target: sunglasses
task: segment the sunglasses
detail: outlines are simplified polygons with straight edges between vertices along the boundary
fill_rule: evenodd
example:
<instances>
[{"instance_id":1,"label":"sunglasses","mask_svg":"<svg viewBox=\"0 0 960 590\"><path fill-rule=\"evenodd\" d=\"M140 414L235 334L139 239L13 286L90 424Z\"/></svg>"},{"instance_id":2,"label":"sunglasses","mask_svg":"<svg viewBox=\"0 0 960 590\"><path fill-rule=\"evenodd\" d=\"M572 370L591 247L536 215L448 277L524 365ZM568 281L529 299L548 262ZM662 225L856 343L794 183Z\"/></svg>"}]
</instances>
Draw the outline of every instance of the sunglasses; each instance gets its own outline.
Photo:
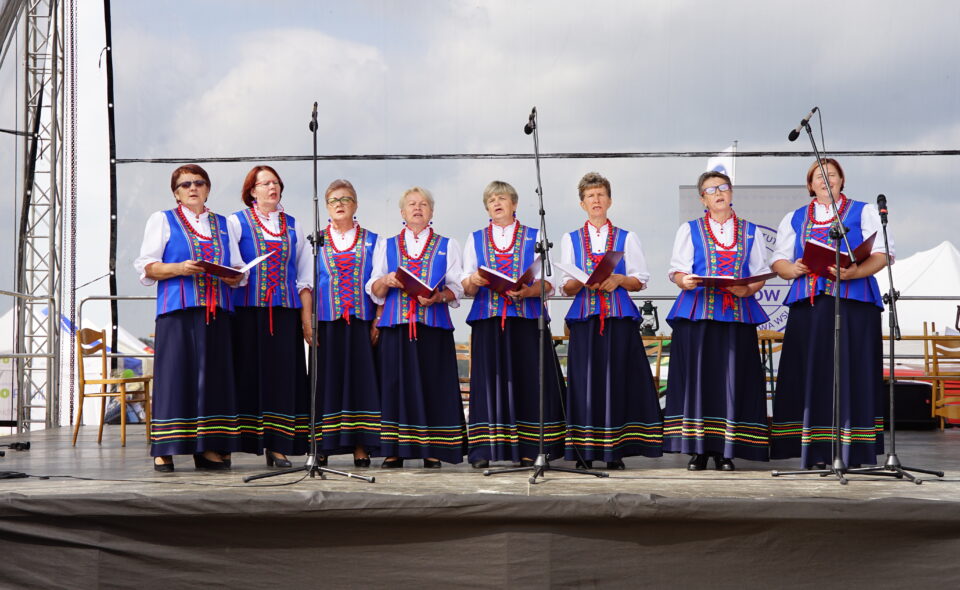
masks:
<instances>
[{"instance_id":1,"label":"sunglasses","mask_svg":"<svg viewBox=\"0 0 960 590\"><path fill-rule=\"evenodd\" d=\"M710 195L714 195L717 191L726 192L731 191L731 184L725 183L714 187L710 187L703 189L702 194Z\"/></svg>"},{"instance_id":2,"label":"sunglasses","mask_svg":"<svg viewBox=\"0 0 960 590\"><path fill-rule=\"evenodd\" d=\"M201 179L196 180L180 182L177 186L180 188L185 190L190 188L191 185L196 187L201 188L208 185L208 181Z\"/></svg>"}]
</instances>

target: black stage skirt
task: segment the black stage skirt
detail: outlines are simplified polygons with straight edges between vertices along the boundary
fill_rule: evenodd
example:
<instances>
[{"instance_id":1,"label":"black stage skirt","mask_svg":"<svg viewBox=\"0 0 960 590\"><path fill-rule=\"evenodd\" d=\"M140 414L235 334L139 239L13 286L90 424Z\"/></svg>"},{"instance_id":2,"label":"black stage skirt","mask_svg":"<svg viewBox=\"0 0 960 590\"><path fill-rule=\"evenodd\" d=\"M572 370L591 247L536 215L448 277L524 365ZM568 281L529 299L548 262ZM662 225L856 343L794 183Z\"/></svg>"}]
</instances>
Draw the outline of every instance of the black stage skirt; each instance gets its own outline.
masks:
<instances>
[{"instance_id":1,"label":"black stage skirt","mask_svg":"<svg viewBox=\"0 0 960 590\"><path fill-rule=\"evenodd\" d=\"M801 467L807 468L816 463L832 464L833 418L833 365L834 297L820 294L812 307L807 298L791 305L785 332L774 401L771 437L771 459L801 457ZM877 455L883 454L882 355L881 309L873 304L841 298L840 395L841 457L847 465L875 464Z\"/></svg>"},{"instance_id":2,"label":"black stage skirt","mask_svg":"<svg viewBox=\"0 0 960 590\"><path fill-rule=\"evenodd\" d=\"M381 328L378 354L381 379L381 412L382 417L380 454L387 457L416 458L434 458L451 463L461 463L466 452L465 424L459 386L453 331L417 324L417 340L409 340L407 324Z\"/></svg>"},{"instance_id":3,"label":"black stage skirt","mask_svg":"<svg viewBox=\"0 0 960 590\"><path fill-rule=\"evenodd\" d=\"M638 455L657 457L662 455L662 418L653 379L636 320L620 318L605 318L604 335L599 334L599 316L592 316L586 321L569 323L570 337L568 351L567 429L565 455L566 460L592 460L615 461L623 457Z\"/></svg>"},{"instance_id":4,"label":"black stage skirt","mask_svg":"<svg viewBox=\"0 0 960 590\"><path fill-rule=\"evenodd\" d=\"M318 352L317 389L318 419L317 428L319 454L326 456L335 454L352 453L356 445L364 447L370 455L378 455L380 444L380 397L373 348L370 338L371 322L352 317L349 324L343 319L319 322L317 330Z\"/></svg>"},{"instance_id":5,"label":"black stage skirt","mask_svg":"<svg viewBox=\"0 0 960 590\"><path fill-rule=\"evenodd\" d=\"M231 314L218 307L216 315L206 322L206 308L194 307L166 313L156 318L153 405L151 432L151 456L179 455L213 451L226 453L240 450L240 423L237 406L233 357Z\"/></svg>"},{"instance_id":6,"label":"black stage skirt","mask_svg":"<svg viewBox=\"0 0 960 590\"><path fill-rule=\"evenodd\" d=\"M538 319L507 317L503 331L500 316L472 322L469 418L468 432L469 460L519 461L523 458L533 459L538 455L540 431ZM562 375L549 330L546 334L544 404L544 451L550 458L562 456L565 425L562 417L561 406L565 388L562 384Z\"/></svg>"},{"instance_id":7,"label":"black stage skirt","mask_svg":"<svg viewBox=\"0 0 960 590\"><path fill-rule=\"evenodd\" d=\"M306 453L308 448L309 410L309 387L307 379L301 313L297 308L273 307L273 335L270 334L270 311L268 307L237 307L233 318L234 358L241 423L241 451L260 454L266 449L280 453L298 455Z\"/></svg>"},{"instance_id":8,"label":"black stage skirt","mask_svg":"<svg viewBox=\"0 0 960 590\"><path fill-rule=\"evenodd\" d=\"M765 379L759 349L756 326L738 322L674 319L664 422L664 451L677 453L718 454L728 459L739 458L758 461L768 461L769 432L766 408Z\"/></svg>"}]
</instances>

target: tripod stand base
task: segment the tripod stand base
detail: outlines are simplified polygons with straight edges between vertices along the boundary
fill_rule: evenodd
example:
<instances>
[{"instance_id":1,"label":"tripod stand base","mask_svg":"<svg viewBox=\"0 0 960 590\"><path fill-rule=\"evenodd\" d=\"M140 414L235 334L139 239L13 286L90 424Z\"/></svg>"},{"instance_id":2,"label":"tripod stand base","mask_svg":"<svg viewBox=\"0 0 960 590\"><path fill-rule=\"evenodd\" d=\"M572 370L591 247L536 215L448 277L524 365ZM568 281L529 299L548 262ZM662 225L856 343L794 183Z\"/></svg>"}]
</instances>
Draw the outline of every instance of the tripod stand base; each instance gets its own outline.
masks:
<instances>
[{"instance_id":1,"label":"tripod stand base","mask_svg":"<svg viewBox=\"0 0 960 590\"><path fill-rule=\"evenodd\" d=\"M371 476L365 476L348 472L341 471L317 466L313 457L308 457L306 463L302 466L248 476L243 478L244 484L253 481L283 475L302 472L306 471L311 478L319 476L321 480L326 478L327 473L344 477L357 479L365 481L369 483L375 483L375 477Z\"/></svg>"},{"instance_id":2,"label":"tripod stand base","mask_svg":"<svg viewBox=\"0 0 960 590\"><path fill-rule=\"evenodd\" d=\"M872 475L887 475L896 477L900 479L906 478L909 481L918 485L923 484L923 479L914 476L911 472L921 473L935 476L940 478L944 477L944 472L933 470L903 466L895 453L890 453L883 466L879 466L854 470L850 472L861 474Z\"/></svg>"},{"instance_id":3,"label":"tripod stand base","mask_svg":"<svg viewBox=\"0 0 960 590\"><path fill-rule=\"evenodd\" d=\"M501 469L495 470L486 469L483 473L484 476L529 471L533 472L528 481L532 484L537 484L537 478L545 477L545 471L553 471L586 475L590 475L596 477L609 477L608 473L604 472L562 467L552 467L549 462L546 454L539 454L536 459L533 466Z\"/></svg>"}]
</instances>

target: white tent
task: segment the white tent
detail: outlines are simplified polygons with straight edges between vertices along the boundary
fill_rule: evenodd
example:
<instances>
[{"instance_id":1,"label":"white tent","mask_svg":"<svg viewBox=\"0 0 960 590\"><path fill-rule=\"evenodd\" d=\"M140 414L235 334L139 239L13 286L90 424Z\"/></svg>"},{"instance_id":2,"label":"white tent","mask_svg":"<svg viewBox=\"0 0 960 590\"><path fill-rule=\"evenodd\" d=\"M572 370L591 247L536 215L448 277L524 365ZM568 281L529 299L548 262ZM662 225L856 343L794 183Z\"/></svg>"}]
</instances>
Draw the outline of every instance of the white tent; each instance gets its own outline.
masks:
<instances>
[{"instance_id":1,"label":"white tent","mask_svg":"<svg viewBox=\"0 0 960 590\"><path fill-rule=\"evenodd\" d=\"M901 296L960 296L960 252L950 241L944 241L936 247L896 261L892 268L894 284ZM898 305L898 315L902 334L909 335L922 334L924 321L936 323L937 329L942 335L947 327L954 327L957 320L957 310L960 300L946 301L907 301L899 300ZM876 275L882 293L886 293L889 285L887 271L885 269ZM888 332L888 323L885 315L883 321L884 333Z\"/></svg>"}]
</instances>

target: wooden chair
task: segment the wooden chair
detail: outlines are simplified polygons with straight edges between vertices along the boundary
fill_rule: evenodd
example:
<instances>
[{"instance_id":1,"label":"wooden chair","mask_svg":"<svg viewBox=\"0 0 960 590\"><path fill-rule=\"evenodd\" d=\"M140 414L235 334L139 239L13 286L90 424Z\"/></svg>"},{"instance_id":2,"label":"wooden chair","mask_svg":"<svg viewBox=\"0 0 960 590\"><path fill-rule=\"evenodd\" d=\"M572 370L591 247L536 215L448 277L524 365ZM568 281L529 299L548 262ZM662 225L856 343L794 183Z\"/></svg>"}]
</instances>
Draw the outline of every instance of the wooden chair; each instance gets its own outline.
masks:
<instances>
[{"instance_id":1,"label":"wooden chair","mask_svg":"<svg viewBox=\"0 0 960 590\"><path fill-rule=\"evenodd\" d=\"M146 436L148 443L150 439L151 408L150 387L152 375L127 378L109 378L105 330L80 329L77 333L79 392L79 405L73 437L73 443L75 447L82 420L85 397L101 397L100 424L98 434L98 444L102 442L104 419L107 398L114 397L118 398L120 405L121 431L121 445L126 446L126 405L128 401L142 401L145 414ZM88 378L85 372L84 359L97 354L100 356L100 378ZM128 399L127 386L132 384L142 384L143 390L128 393L132 397ZM85 393L88 385L100 385L100 392ZM116 391L108 391L108 386L115 386Z\"/></svg>"},{"instance_id":2,"label":"wooden chair","mask_svg":"<svg viewBox=\"0 0 960 590\"><path fill-rule=\"evenodd\" d=\"M455 344L456 356L458 363L458 374L460 369L461 361L466 363L466 377L459 376L459 384L462 402L465 406L469 403L470 391L471 357L471 350L469 341L467 344Z\"/></svg>"},{"instance_id":3,"label":"wooden chair","mask_svg":"<svg viewBox=\"0 0 960 590\"><path fill-rule=\"evenodd\" d=\"M665 342L671 339L661 334L658 336L648 336L642 338L644 345L647 358L654 357L653 379L654 383L654 387L657 392L659 397L663 397L665 394L666 386L661 387L661 370L664 360L664 356L663 351Z\"/></svg>"},{"instance_id":4,"label":"wooden chair","mask_svg":"<svg viewBox=\"0 0 960 590\"><path fill-rule=\"evenodd\" d=\"M767 394L774 394L776 385L775 368L773 362L773 357L775 353L780 351L782 347L783 333L772 330L759 330L757 335L760 347L761 357L764 367L765 377L765 381L768 385Z\"/></svg>"},{"instance_id":5,"label":"wooden chair","mask_svg":"<svg viewBox=\"0 0 960 590\"><path fill-rule=\"evenodd\" d=\"M925 359L929 359L930 368L928 372L934 378L931 408L932 416L938 418L939 429L943 429L945 419L960 420L960 337L944 337L934 334L925 341L925 350L929 341L929 353L925 352ZM924 335L928 336L925 324L924 329Z\"/></svg>"}]
</instances>

